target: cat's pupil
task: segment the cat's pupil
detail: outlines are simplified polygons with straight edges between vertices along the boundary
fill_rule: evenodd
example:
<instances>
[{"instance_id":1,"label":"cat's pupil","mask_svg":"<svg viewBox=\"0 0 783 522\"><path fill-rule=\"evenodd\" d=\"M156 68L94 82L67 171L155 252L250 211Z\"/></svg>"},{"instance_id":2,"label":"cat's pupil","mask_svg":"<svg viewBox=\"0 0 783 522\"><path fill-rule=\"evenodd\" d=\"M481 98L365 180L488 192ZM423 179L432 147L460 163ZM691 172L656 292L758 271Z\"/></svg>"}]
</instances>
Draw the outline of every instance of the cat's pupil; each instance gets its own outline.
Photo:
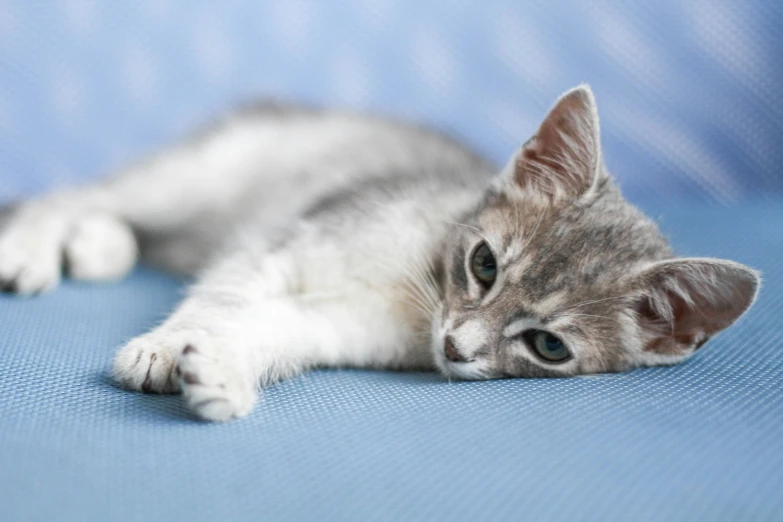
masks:
<instances>
[{"instance_id":1,"label":"cat's pupil","mask_svg":"<svg viewBox=\"0 0 783 522\"><path fill-rule=\"evenodd\" d=\"M494 281L497 275L497 265L494 256L486 243L481 243L474 252L471 262L471 267L474 275L486 288L490 287Z\"/></svg>"},{"instance_id":2,"label":"cat's pupil","mask_svg":"<svg viewBox=\"0 0 783 522\"><path fill-rule=\"evenodd\" d=\"M562 348L562 342L557 339L551 334L547 334L545 340L547 349L552 352L555 352Z\"/></svg>"}]
</instances>

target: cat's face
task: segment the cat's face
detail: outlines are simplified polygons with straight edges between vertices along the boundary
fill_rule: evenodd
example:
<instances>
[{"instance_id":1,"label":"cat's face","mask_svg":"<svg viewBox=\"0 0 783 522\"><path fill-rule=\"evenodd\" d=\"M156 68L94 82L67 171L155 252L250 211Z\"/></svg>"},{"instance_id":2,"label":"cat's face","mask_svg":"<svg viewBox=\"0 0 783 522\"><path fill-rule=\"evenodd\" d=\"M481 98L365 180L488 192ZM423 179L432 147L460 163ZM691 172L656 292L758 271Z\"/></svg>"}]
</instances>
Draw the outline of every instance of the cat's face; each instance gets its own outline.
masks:
<instances>
[{"instance_id":1,"label":"cat's face","mask_svg":"<svg viewBox=\"0 0 783 522\"><path fill-rule=\"evenodd\" d=\"M464 378L543 377L619 371L641 365L672 364L683 360L712 336L735 321L752 303L759 284L758 273L737 263L712 259L673 259L667 243L652 222L623 200L604 170L600 152L598 121L592 93L584 86L564 94L546 118L536 135L521 148L497 179L476 210L452 227L444 260L443 305L433 322L432 348L437 366L447 375Z\"/></svg>"}]
</instances>

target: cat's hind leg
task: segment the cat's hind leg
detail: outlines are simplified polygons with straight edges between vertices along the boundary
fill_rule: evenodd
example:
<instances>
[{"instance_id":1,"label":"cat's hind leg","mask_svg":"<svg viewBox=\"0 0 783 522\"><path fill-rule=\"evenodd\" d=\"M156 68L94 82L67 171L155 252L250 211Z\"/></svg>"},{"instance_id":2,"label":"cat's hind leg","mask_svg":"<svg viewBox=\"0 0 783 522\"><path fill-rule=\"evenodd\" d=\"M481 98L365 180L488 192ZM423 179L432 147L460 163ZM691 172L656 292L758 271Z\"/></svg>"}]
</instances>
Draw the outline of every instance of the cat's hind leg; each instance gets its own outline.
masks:
<instances>
[{"instance_id":1,"label":"cat's hind leg","mask_svg":"<svg viewBox=\"0 0 783 522\"><path fill-rule=\"evenodd\" d=\"M56 201L46 202L40 201L24 205L10 216L0 235L0 286L3 291L29 295L50 290L59 283L63 270L76 280L103 281L121 277L134 266L138 253L137 242L131 229L125 222L105 213L76 213Z\"/></svg>"},{"instance_id":2,"label":"cat's hind leg","mask_svg":"<svg viewBox=\"0 0 783 522\"><path fill-rule=\"evenodd\" d=\"M241 215L239 202L253 195L252 187L257 184L254 166L259 159L259 151L275 137L275 121L249 120L235 124L227 123L201 140L182 144L135 165L118 175L84 187L45 195L5 209L5 218L0 225L0 289L26 295L50 290L59 283L63 269L74 278L94 281L120 278L133 267L140 253L162 267L181 273L192 274ZM149 248L139 249L139 238Z\"/></svg>"}]
</instances>

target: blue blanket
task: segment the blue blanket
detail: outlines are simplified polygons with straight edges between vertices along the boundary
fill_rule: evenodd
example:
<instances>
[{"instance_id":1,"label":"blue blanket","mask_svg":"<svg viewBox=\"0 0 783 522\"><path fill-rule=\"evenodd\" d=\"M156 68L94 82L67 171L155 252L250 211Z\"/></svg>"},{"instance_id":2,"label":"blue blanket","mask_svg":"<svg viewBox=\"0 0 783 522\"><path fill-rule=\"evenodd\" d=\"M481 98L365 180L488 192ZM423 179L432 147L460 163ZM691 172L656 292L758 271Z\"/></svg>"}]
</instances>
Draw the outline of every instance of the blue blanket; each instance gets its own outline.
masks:
<instances>
[{"instance_id":1,"label":"blue blanket","mask_svg":"<svg viewBox=\"0 0 783 522\"><path fill-rule=\"evenodd\" d=\"M4 520L479 520L662 520L780 520L783 513L783 329L783 235L783 205L758 203L728 208L712 204L670 209L651 208L684 254L731 257L764 270L766 283L757 304L741 322L710 342L684 365L589 378L448 382L436 375L344 370L314 372L267 389L263 400L248 418L225 424L204 424L190 418L179 397L130 393L115 388L106 374L115 346L155 324L178 298L182 282L143 268L123 282L103 286L69 283L49 296L27 300L0 298L3 329L0 374L0 516Z\"/></svg>"}]
</instances>

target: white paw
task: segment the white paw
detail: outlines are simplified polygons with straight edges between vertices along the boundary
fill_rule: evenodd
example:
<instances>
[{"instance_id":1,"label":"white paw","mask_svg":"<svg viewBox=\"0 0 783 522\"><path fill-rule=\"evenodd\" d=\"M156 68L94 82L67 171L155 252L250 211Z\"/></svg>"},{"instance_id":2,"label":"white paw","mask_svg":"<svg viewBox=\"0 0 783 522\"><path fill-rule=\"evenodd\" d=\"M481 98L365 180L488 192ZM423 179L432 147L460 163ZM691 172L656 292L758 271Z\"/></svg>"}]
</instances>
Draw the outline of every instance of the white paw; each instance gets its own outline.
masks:
<instances>
[{"instance_id":1,"label":"white paw","mask_svg":"<svg viewBox=\"0 0 783 522\"><path fill-rule=\"evenodd\" d=\"M191 410L202 419L213 421L223 421L245 416L251 411L257 399L258 394L256 383L246 366L242 366L239 360L228 355L232 353L229 347L217 346L218 341L211 339L203 339L197 344L188 344L178 358L177 368L184 397Z\"/></svg>"},{"instance_id":2,"label":"white paw","mask_svg":"<svg viewBox=\"0 0 783 522\"><path fill-rule=\"evenodd\" d=\"M69 272L75 279L103 280L121 277L133 267L137 258L137 243L129 227L115 218L104 215L77 215L56 204L39 201L22 206L14 212L0 233L0 290L27 295L48 291L56 287L61 278L62 267L65 260Z\"/></svg>"},{"instance_id":3,"label":"white paw","mask_svg":"<svg viewBox=\"0 0 783 522\"><path fill-rule=\"evenodd\" d=\"M91 215L80 219L73 227L68 236L65 246L65 257L68 269L68 275L76 279L94 281L102 281L120 278L131 270L136 263L138 252L136 240L129 226L113 217L102 215Z\"/></svg>"},{"instance_id":4,"label":"white paw","mask_svg":"<svg viewBox=\"0 0 783 522\"><path fill-rule=\"evenodd\" d=\"M3 291L29 295L50 290L59 283L61 271L61 259L60 246L62 239L62 227L55 221L43 218L37 219L33 216L26 216L22 219L11 221L0 234L0 285Z\"/></svg>"},{"instance_id":5,"label":"white paw","mask_svg":"<svg viewBox=\"0 0 783 522\"><path fill-rule=\"evenodd\" d=\"M224 421L247 415L252 410L258 395L256 383L247 365L243 365L230 340L187 331L167 331L162 328L136 338L119 350L114 360L113 373L116 381L125 388L138 391L160 393L175 393L182 392L188 405L194 413L203 419L213 421Z\"/></svg>"},{"instance_id":6,"label":"white paw","mask_svg":"<svg viewBox=\"0 0 783 522\"><path fill-rule=\"evenodd\" d=\"M119 384L126 388L137 391L161 393L177 393L181 391L178 378L175 372L175 360L173 354L184 346L178 338L172 338L154 331L136 338L118 351L115 357L113 368L114 377Z\"/></svg>"}]
</instances>

